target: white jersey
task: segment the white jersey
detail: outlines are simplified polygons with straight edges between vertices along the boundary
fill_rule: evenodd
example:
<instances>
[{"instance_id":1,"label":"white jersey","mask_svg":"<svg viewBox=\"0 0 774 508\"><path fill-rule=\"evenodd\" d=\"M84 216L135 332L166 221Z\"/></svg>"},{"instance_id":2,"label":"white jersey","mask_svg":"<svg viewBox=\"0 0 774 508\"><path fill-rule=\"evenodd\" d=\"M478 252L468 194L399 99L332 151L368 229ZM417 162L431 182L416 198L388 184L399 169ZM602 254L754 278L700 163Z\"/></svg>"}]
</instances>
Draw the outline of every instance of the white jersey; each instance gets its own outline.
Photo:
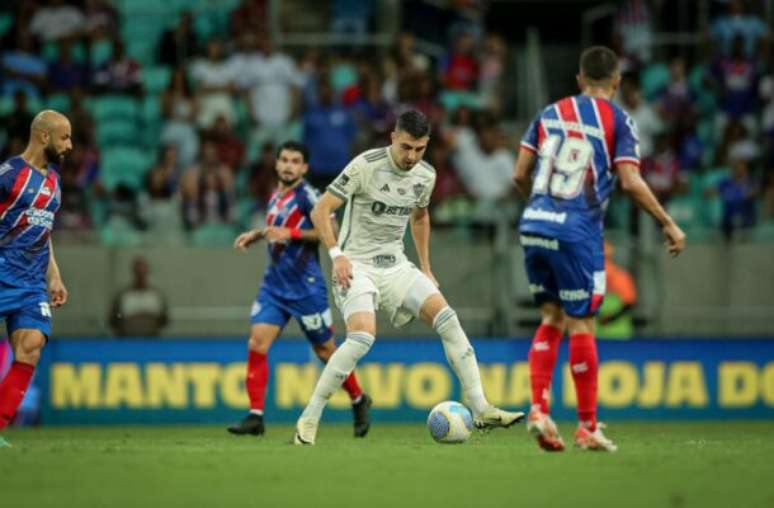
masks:
<instances>
[{"instance_id":1,"label":"white jersey","mask_svg":"<svg viewBox=\"0 0 774 508\"><path fill-rule=\"evenodd\" d=\"M389 266L405 260L403 239L409 219L414 210L427 207L435 184L435 171L430 164L421 161L408 171L401 169L395 164L388 146L364 152L351 161L338 177L328 186L327 190L347 203L338 245L349 259L371 263L377 266Z\"/></svg>"}]
</instances>

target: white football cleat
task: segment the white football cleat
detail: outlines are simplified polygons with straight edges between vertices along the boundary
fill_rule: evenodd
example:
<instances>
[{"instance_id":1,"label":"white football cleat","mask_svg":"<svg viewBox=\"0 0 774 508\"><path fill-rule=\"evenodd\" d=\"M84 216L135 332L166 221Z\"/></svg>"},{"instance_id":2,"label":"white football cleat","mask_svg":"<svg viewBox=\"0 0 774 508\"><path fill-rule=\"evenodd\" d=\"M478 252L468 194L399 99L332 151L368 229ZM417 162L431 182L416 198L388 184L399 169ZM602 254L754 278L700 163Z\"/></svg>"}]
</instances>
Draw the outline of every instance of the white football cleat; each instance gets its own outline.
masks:
<instances>
[{"instance_id":1,"label":"white football cleat","mask_svg":"<svg viewBox=\"0 0 774 508\"><path fill-rule=\"evenodd\" d=\"M601 432L605 425L601 423L597 423L596 428L593 432L582 426L579 426L575 434L575 446L583 450L615 452L619 448Z\"/></svg>"},{"instance_id":2,"label":"white football cleat","mask_svg":"<svg viewBox=\"0 0 774 508\"><path fill-rule=\"evenodd\" d=\"M490 405L488 408L474 417L474 426L480 430L489 430L500 427L507 428L523 420L525 416L525 412L509 412Z\"/></svg>"},{"instance_id":3,"label":"white football cleat","mask_svg":"<svg viewBox=\"0 0 774 508\"><path fill-rule=\"evenodd\" d=\"M319 421L308 418L300 417L296 424L296 427L293 439L292 444L297 445L314 445L316 437Z\"/></svg>"},{"instance_id":4,"label":"white football cleat","mask_svg":"<svg viewBox=\"0 0 774 508\"><path fill-rule=\"evenodd\" d=\"M543 450L551 452L556 451L563 451L565 446L561 436L554 422L549 415L543 413L538 409L532 409L529 414L527 420L527 431L536 438L539 445Z\"/></svg>"}]
</instances>

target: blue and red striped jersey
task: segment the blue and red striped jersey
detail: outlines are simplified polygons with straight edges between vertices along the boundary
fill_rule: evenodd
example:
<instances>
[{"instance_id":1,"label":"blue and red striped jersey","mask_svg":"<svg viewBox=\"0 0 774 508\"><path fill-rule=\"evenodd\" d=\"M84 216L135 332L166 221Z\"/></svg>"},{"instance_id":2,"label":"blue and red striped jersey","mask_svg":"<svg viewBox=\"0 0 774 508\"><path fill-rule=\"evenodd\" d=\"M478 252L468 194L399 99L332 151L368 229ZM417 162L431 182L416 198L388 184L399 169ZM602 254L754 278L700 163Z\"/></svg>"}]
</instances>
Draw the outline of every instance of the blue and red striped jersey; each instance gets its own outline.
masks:
<instances>
[{"instance_id":1,"label":"blue and red striped jersey","mask_svg":"<svg viewBox=\"0 0 774 508\"><path fill-rule=\"evenodd\" d=\"M287 299L300 299L312 294L327 291L319 260L318 243L296 240L290 240L286 242L276 242L268 244L270 263L266 270L264 278L264 289L279 297ZM307 229L314 229L310 214L319 197L319 192L303 180L298 186L284 192L275 191L270 198L266 222L268 226Z\"/></svg>"},{"instance_id":2,"label":"blue and red striped jersey","mask_svg":"<svg viewBox=\"0 0 774 508\"><path fill-rule=\"evenodd\" d=\"M579 95L565 98L547 107L537 115L521 141L521 147L538 154L531 196L520 223L520 232L570 241L579 241L602 235L604 212L616 181L614 165L626 162L638 165L640 160L638 139L635 124L625 111L610 101L585 95Z\"/></svg>"},{"instance_id":3,"label":"blue and red striped jersey","mask_svg":"<svg viewBox=\"0 0 774 508\"><path fill-rule=\"evenodd\" d=\"M49 257L49 238L54 224L54 216L60 205L61 193L58 172L50 163L46 175L30 166L23 158L16 156L0 165L0 284L18 288L45 288Z\"/></svg>"}]
</instances>

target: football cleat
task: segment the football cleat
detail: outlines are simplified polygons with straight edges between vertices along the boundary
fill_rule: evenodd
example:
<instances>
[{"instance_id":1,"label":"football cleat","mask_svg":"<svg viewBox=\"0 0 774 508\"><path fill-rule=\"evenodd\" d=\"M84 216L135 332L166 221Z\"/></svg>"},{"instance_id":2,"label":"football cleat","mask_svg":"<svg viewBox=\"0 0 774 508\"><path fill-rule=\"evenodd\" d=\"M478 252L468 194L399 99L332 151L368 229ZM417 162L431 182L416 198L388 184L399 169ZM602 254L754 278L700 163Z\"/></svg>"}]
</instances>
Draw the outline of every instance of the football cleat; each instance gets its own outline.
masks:
<instances>
[{"instance_id":1,"label":"football cleat","mask_svg":"<svg viewBox=\"0 0 774 508\"><path fill-rule=\"evenodd\" d=\"M297 445L314 445L319 422L310 418L304 418L302 415L297 422L293 439L292 444Z\"/></svg>"},{"instance_id":2,"label":"football cleat","mask_svg":"<svg viewBox=\"0 0 774 508\"><path fill-rule=\"evenodd\" d=\"M615 452L619 448L601 432L605 425L601 423L597 423L596 429L593 432L583 426L579 426L575 434L575 446L583 450Z\"/></svg>"},{"instance_id":3,"label":"football cleat","mask_svg":"<svg viewBox=\"0 0 774 508\"><path fill-rule=\"evenodd\" d=\"M554 422L549 415L543 413L538 409L532 409L529 414L527 420L527 431L536 438L539 445L543 450L551 452L556 451L563 451L565 447L564 443Z\"/></svg>"},{"instance_id":4,"label":"football cleat","mask_svg":"<svg viewBox=\"0 0 774 508\"><path fill-rule=\"evenodd\" d=\"M11 448L12 446L4 437L0 436L0 448Z\"/></svg>"},{"instance_id":5,"label":"football cleat","mask_svg":"<svg viewBox=\"0 0 774 508\"><path fill-rule=\"evenodd\" d=\"M373 402L370 396L364 393L360 396L360 400L352 405L353 415L354 437L359 438L365 437L370 428L370 419L369 410Z\"/></svg>"},{"instance_id":6,"label":"football cleat","mask_svg":"<svg viewBox=\"0 0 774 508\"><path fill-rule=\"evenodd\" d=\"M523 420L526 414L522 412L511 412L505 411L494 406L490 406L482 412L476 415L473 420L475 427L480 430L489 430L500 427L507 428Z\"/></svg>"},{"instance_id":7,"label":"football cleat","mask_svg":"<svg viewBox=\"0 0 774 508\"><path fill-rule=\"evenodd\" d=\"M263 415L253 414L255 413L249 413L244 419L228 427L227 431L232 434L239 435L253 435L257 436L265 434L265 429Z\"/></svg>"}]
</instances>

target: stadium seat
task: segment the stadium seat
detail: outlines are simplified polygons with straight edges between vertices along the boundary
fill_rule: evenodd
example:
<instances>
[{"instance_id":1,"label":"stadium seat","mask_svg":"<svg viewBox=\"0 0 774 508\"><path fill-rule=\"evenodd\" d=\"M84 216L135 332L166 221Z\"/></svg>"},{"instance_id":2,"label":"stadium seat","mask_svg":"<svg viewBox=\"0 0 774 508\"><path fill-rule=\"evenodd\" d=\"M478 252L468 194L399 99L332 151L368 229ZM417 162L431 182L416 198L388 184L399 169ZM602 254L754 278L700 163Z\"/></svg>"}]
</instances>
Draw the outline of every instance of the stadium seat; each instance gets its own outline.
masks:
<instances>
[{"instance_id":1,"label":"stadium seat","mask_svg":"<svg viewBox=\"0 0 774 508\"><path fill-rule=\"evenodd\" d=\"M99 236L102 244L108 246L133 247L140 246L143 242L142 234L131 224L124 217L111 217L105 225L100 229Z\"/></svg>"},{"instance_id":2,"label":"stadium seat","mask_svg":"<svg viewBox=\"0 0 774 508\"><path fill-rule=\"evenodd\" d=\"M13 15L8 12L2 12L0 15L0 36L4 36L7 32L13 25Z\"/></svg>"},{"instance_id":3,"label":"stadium seat","mask_svg":"<svg viewBox=\"0 0 774 508\"><path fill-rule=\"evenodd\" d=\"M449 90L441 92L439 99L447 111L452 112L461 107L468 107L474 109L478 109L480 106L480 101L478 96L474 92L454 91L447 91Z\"/></svg>"},{"instance_id":4,"label":"stadium seat","mask_svg":"<svg viewBox=\"0 0 774 508\"><path fill-rule=\"evenodd\" d=\"M62 112L67 112L70 108L70 100L69 96L63 93L55 93L48 96L46 102L46 107L52 109Z\"/></svg>"},{"instance_id":5,"label":"stadium seat","mask_svg":"<svg viewBox=\"0 0 774 508\"><path fill-rule=\"evenodd\" d=\"M113 147L117 145L137 145L139 142L139 136L142 132L138 127L137 123L131 120L124 120L120 118L107 119L97 123L96 130L96 141L100 147Z\"/></svg>"},{"instance_id":6,"label":"stadium seat","mask_svg":"<svg viewBox=\"0 0 774 508\"><path fill-rule=\"evenodd\" d=\"M90 55L90 64L95 68L107 61L112 57L112 46L110 41L106 39L101 39L91 44Z\"/></svg>"},{"instance_id":7,"label":"stadium seat","mask_svg":"<svg viewBox=\"0 0 774 508\"><path fill-rule=\"evenodd\" d=\"M102 154L101 175L101 180L103 185L109 190L114 189L118 184L123 183L134 189L138 189L142 187L144 181L145 175L150 168L152 162L146 152L137 148L124 147L106 149Z\"/></svg>"},{"instance_id":8,"label":"stadium seat","mask_svg":"<svg viewBox=\"0 0 774 508\"><path fill-rule=\"evenodd\" d=\"M232 245L237 232L235 226L216 222L208 222L196 228L191 235L191 241L194 246L205 247L222 247Z\"/></svg>"},{"instance_id":9,"label":"stadium seat","mask_svg":"<svg viewBox=\"0 0 774 508\"><path fill-rule=\"evenodd\" d=\"M97 122L118 118L128 120L133 120L137 118L139 108L137 102L134 98L127 96L114 95L100 97L94 100L92 112Z\"/></svg>"},{"instance_id":10,"label":"stadium seat","mask_svg":"<svg viewBox=\"0 0 774 508\"><path fill-rule=\"evenodd\" d=\"M662 63L656 63L658 64L653 64L644 69L641 74L641 87L644 97L648 100L654 100L660 91L668 84L670 77L669 67Z\"/></svg>"},{"instance_id":11,"label":"stadium seat","mask_svg":"<svg viewBox=\"0 0 774 508\"><path fill-rule=\"evenodd\" d=\"M152 66L143 69L142 73L144 89L147 94L153 95L157 95L163 92L169 84L171 71L167 66Z\"/></svg>"}]
</instances>

